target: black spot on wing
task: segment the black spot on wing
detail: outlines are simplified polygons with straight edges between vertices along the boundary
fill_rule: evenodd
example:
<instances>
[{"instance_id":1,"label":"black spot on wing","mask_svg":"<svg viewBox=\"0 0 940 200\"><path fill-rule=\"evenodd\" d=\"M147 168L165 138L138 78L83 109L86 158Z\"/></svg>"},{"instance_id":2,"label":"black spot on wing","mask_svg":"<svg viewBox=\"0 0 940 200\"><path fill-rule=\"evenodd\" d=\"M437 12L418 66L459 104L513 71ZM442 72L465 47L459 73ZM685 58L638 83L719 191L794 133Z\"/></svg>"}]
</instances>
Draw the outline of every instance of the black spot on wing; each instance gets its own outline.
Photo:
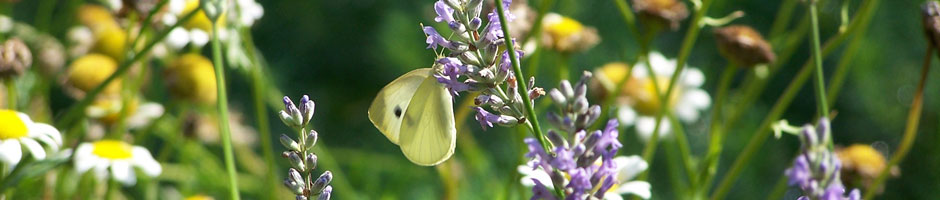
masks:
<instances>
[{"instance_id":1,"label":"black spot on wing","mask_svg":"<svg viewBox=\"0 0 940 200\"><path fill-rule=\"evenodd\" d=\"M396 106L394 109L394 113L397 118L401 118L402 114L402 110L400 106Z\"/></svg>"}]
</instances>

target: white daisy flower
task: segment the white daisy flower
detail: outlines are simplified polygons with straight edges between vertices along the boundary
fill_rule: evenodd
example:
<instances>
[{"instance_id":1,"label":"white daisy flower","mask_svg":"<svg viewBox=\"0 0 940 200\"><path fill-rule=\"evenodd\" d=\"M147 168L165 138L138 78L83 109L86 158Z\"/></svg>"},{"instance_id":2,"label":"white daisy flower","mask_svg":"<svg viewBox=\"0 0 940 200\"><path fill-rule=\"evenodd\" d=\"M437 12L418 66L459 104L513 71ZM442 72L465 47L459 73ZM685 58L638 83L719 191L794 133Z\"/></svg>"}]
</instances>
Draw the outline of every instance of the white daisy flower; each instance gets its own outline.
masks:
<instances>
[{"instance_id":1,"label":"white daisy flower","mask_svg":"<svg viewBox=\"0 0 940 200\"><path fill-rule=\"evenodd\" d=\"M34 123L26 114L10 110L0 109L0 140L0 161L8 165L13 166L17 165L22 160L24 153L24 148L35 160L41 160L46 158L47 152L39 142L41 142L52 150L48 153L56 152L62 143L62 139L59 131L50 125L41 123Z\"/></svg>"},{"instance_id":2,"label":"white daisy flower","mask_svg":"<svg viewBox=\"0 0 940 200\"><path fill-rule=\"evenodd\" d=\"M634 125L639 137L644 141L648 141L655 128L656 119L660 106L660 101L655 90L665 93L670 79L676 67L676 60L666 58L658 52L651 52L649 58L654 74L650 76L644 62L638 63L632 69L632 76L624 87L623 105L618 111L618 118L622 125L629 126ZM710 95L700 88L705 80L704 74L697 68L686 66L680 75L671 97L667 102L670 110L683 122L693 122L698 120L700 112L708 108L711 103ZM671 132L669 120L664 116L660 125L660 138L666 138ZM654 88L654 79L660 88Z\"/></svg>"},{"instance_id":3,"label":"white daisy flower","mask_svg":"<svg viewBox=\"0 0 940 200\"><path fill-rule=\"evenodd\" d=\"M229 20L238 23L239 26L252 26L256 20L260 19L263 16L264 12L263 8L260 4L253 0L234 0L234 3L227 4L230 6L230 10L237 11L236 15L228 15Z\"/></svg>"},{"instance_id":4,"label":"white daisy flower","mask_svg":"<svg viewBox=\"0 0 940 200\"><path fill-rule=\"evenodd\" d=\"M608 200L623 200L622 195L632 194L644 199L649 199L651 196L651 185L645 181L631 181L640 173L644 171L648 168L648 164L639 156L619 156L612 158L616 166L615 183L605 194L603 199ZM523 176L521 180L522 186L531 187L535 185L533 179L537 180L550 190L554 189L550 176L543 170L539 168L534 169L529 165L521 165L516 168ZM567 184L567 179L563 184Z\"/></svg>"},{"instance_id":5,"label":"white daisy flower","mask_svg":"<svg viewBox=\"0 0 940 200\"><path fill-rule=\"evenodd\" d=\"M137 99L134 99L129 102L127 110L126 121L127 128L132 129L142 128L148 125L153 121L163 115L165 111L164 107L160 104L151 102L141 102ZM98 99L86 109L86 115L103 123L108 124L112 124L120 118L123 105L121 97L103 97Z\"/></svg>"},{"instance_id":6,"label":"white daisy flower","mask_svg":"<svg viewBox=\"0 0 940 200\"><path fill-rule=\"evenodd\" d=\"M102 140L91 143L84 143L80 144L75 152L74 159L75 170L79 173L84 173L92 169L99 179L103 179L109 176L113 179L121 183L126 186L133 186L136 182L136 175L132 167L140 168L145 175L153 177L158 176L162 170L161 165L155 160L147 149L139 146L133 146L122 141L114 140Z\"/></svg>"}]
</instances>

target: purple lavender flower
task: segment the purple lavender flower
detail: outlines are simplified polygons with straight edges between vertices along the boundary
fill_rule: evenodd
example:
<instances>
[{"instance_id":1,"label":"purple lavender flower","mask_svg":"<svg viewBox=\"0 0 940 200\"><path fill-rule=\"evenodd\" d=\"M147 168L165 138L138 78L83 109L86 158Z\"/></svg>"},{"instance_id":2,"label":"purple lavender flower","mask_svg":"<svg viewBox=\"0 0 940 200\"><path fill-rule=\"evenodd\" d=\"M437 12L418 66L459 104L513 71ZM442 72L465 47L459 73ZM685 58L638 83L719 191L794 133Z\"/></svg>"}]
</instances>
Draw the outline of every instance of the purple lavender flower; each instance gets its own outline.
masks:
<instances>
[{"instance_id":1,"label":"purple lavender flower","mask_svg":"<svg viewBox=\"0 0 940 200\"><path fill-rule=\"evenodd\" d=\"M429 46L427 48L436 50L438 46L450 49L454 49L456 48L451 41L450 41L446 39L437 32L433 27L429 26L425 26L424 28L424 32L427 36L426 42Z\"/></svg>"},{"instance_id":2,"label":"purple lavender flower","mask_svg":"<svg viewBox=\"0 0 940 200\"><path fill-rule=\"evenodd\" d=\"M572 195L569 195L567 199L578 199L588 191L593 188L593 186L590 179L591 175L589 171L584 168L577 168L569 171L570 180L569 184L565 187L573 189Z\"/></svg>"},{"instance_id":3,"label":"purple lavender flower","mask_svg":"<svg viewBox=\"0 0 940 200\"><path fill-rule=\"evenodd\" d=\"M856 189L851 191L848 197L843 196L846 191L839 178L840 174L841 162L837 156L829 146L831 143L831 133L828 119L822 118L816 127L809 125L803 127L799 134L802 144L802 152L795 160L792 167L788 168L785 173L789 179L788 183L791 185L798 185L803 191L803 196L798 199L840 200L849 199L854 200L859 199L859 191Z\"/></svg>"},{"instance_id":4,"label":"purple lavender flower","mask_svg":"<svg viewBox=\"0 0 940 200\"><path fill-rule=\"evenodd\" d=\"M554 151L556 158L551 161L551 165L560 170L567 171L575 168L576 164L573 155L571 151L562 147L556 147Z\"/></svg>"},{"instance_id":5,"label":"purple lavender flower","mask_svg":"<svg viewBox=\"0 0 940 200\"><path fill-rule=\"evenodd\" d=\"M811 174L808 161L804 155L799 155L794 162L793 167L789 168L785 172L789 179L788 184L791 185L797 185L802 188L808 187L812 178L812 174Z\"/></svg>"},{"instance_id":6,"label":"purple lavender flower","mask_svg":"<svg viewBox=\"0 0 940 200\"><path fill-rule=\"evenodd\" d=\"M448 23L456 21L453 17L454 11L454 9L447 5L444 1L438 1L434 3L434 8L437 15L434 19L437 22L443 22Z\"/></svg>"},{"instance_id":7,"label":"purple lavender flower","mask_svg":"<svg viewBox=\"0 0 940 200\"><path fill-rule=\"evenodd\" d=\"M466 66L461 63L458 59L449 57L438 59L437 63L441 64L443 69L441 73L435 73L434 75L439 82L445 85L446 88L450 91L451 95L458 96L459 92L466 91L470 89L470 85L459 80L460 75L467 72Z\"/></svg>"},{"instance_id":8,"label":"purple lavender flower","mask_svg":"<svg viewBox=\"0 0 940 200\"><path fill-rule=\"evenodd\" d=\"M557 198L549 191L545 185L538 180L536 179L532 179L535 184L536 185L532 188L533 194L533 196L529 199L532 200L542 199L545 200L556 200Z\"/></svg>"}]
</instances>

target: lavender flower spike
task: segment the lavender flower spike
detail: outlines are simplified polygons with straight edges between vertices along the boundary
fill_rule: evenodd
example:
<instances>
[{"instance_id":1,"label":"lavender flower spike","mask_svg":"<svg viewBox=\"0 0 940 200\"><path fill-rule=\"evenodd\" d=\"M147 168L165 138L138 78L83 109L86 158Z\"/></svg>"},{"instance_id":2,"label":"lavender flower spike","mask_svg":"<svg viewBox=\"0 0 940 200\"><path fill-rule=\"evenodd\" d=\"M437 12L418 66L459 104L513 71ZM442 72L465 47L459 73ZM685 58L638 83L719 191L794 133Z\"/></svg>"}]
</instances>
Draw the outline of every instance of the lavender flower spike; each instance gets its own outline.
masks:
<instances>
[{"instance_id":1,"label":"lavender flower spike","mask_svg":"<svg viewBox=\"0 0 940 200\"><path fill-rule=\"evenodd\" d=\"M427 48L436 50L438 46L450 49L455 49L454 45L449 41L439 34L433 27L429 26L425 26L423 29L425 34L427 35L426 43L429 45Z\"/></svg>"}]
</instances>

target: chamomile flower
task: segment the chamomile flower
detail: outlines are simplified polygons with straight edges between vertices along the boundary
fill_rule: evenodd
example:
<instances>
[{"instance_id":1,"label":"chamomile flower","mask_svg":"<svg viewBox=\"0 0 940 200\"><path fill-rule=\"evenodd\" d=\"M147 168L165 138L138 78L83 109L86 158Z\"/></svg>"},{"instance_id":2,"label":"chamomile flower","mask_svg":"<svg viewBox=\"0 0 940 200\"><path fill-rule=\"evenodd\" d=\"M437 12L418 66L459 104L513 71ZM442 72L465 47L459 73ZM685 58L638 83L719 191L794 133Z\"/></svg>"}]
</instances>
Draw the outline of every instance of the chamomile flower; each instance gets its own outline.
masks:
<instances>
[{"instance_id":1,"label":"chamomile flower","mask_svg":"<svg viewBox=\"0 0 940 200\"><path fill-rule=\"evenodd\" d=\"M10 110L0 109L0 128L0 146L0 162L9 165L15 166L22 160L24 153L24 148L35 160L41 160L46 158L47 152L40 142L49 147L53 152L57 151L59 147L62 143L62 139L59 131L53 127L47 124L33 122L26 114Z\"/></svg>"},{"instance_id":2,"label":"chamomile flower","mask_svg":"<svg viewBox=\"0 0 940 200\"><path fill-rule=\"evenodd\" d=\"M667 89L670 78L675 70L676 60L666 58L658 52L651 52L648 58L652 66L653 74L648 73L648 70L642 62L632 68L632 76L623 87L623 95L620 100L621 107L618 111L618 119L626 126L634 125L638 134L643 141L647 141L652 135L656 125L656 117L659 113L661 102L657 94L657 90L664 94ZM681 122L693 122L698 120L700 112L708 108L711 103L710 95L699 87L705 82L705 77L699 69L686 66L681 73L671 96L667 102L668 110L673 112ZM664 138L671 133L669 120L664 117L660 126L660 135ZM656 84L652 83L655 79ZM659 88L654 87L657 84Z\"/></svg>"},{"instance_id":3,"label":"chamomile flower","mask_svg":"<svg viewBox=\"0 0 940 200\"><path fill-rule=\"evenodd\" d=\"M613 186L604 194L603 199L608 200L621 200L623 195L632 194L644 199L649 199L651 196L651 185L645 181L632 181L638 174L648 169L648 165L640 156L618 156L613 158L613 162L617 165L614 176L615 180ZM552 180L545 170L535 169L529 165L521 165L516 168L523 177L520 182L527 187L531 187L536 186L535 179L549 189L553 189ZM562 185L568 185L567 180Z\"/></svg>"},{"instance_id":4,"label":"chamomile flower","mask_svg":"<svg viewBox=\"0 0 940 200\"><path fill-rule=\"evenodd\" d=\"M543 39L542 44L548 48L559 52L566 53L583 52L599 43L600 39L595 28L591 27L585 26L578 21L568 17L553 13L547 13L543 19Z\"/></svg>"},{"instance_id":5,"label":"chamomile flower","mask_svg":"<svg viewBox=\"0 0 940 200\"><path fill-rule=\"evenodd\" d=\"M138 98L133 98L128 102L126 110L126 118L127 128L134 129L143 127L149 124L155 119L163 115L165 110L163 106L157 103L149 102L143 102ZM118 96L105 96L97 99L86 109L86 113L89 117L105 124L112 124L118 121L121 116L122 109L124 105L121 98Z\"/></svg>"},{"instance_id":6,"label":"chamomile flower","mask_svg":"<svg viewBox=\"0 0 940 200\"><path fill-rule=\"evenodd\" d=\"M200 54L191 53L180 56L167 67L164 72L166 81L170 92L174 97L198 103L207 104L214 104L217 99L217 89L215 73L212 62Z\"/></svg>"},{"instance_id":7,"label":"chamomile flower","mask_svg":"<svg viewBox=\"0 0 940 200\"><path fill-rule=\"evenodd\" d=\"M112 74L117 70L117 62L111 57L100 54L89 54L79 58L72 62L66 75L65 88L73 97L80 98L84 96L85 92L90 91L102 83ZM111 82L102 92L103 95L115 95L120 91L121 81L122 80L118 79Z\"/></svg>"},{"instance_id":8,"label":"chamomile flower","mask_svg":"<svg viewBox=\"0 0 940 200\"><path fill-rule=\"evenodd\" d=\"M161 166L152 156L148 149L138 146L133 146L125 142L116 140L102 140L92 143L83 143L79 145L75 152L74 159L75 170L79 173L84 173L92 169L96 176L101 179L109 177L121 183L126 186L130 186L136 184L136 176L134 167L139 168L145 175L154 177L160 174L162 170Z\"/></svg>"},{"instance_id":9,"label":"chamomile flower","mask_svg":"<svg viewBox=\"0 0 940 200\"><path fill-rule=\"evenodd\" d=\"M167 44L176 49L180 49L184 47L188 44L192 44L200 48L209 42L212 23L204 13L204 11L200 11L195 16L184 22L182 27L178 27L170 32L167 38ZM178 19L182 17L186 14L198 8L200 3L200 0L170 0L168 3L168 13L161 19L163 23L169 26L177 23ZM218 24L225 24L225 17L220 17Z\"/></svg>"}]
</instances>

